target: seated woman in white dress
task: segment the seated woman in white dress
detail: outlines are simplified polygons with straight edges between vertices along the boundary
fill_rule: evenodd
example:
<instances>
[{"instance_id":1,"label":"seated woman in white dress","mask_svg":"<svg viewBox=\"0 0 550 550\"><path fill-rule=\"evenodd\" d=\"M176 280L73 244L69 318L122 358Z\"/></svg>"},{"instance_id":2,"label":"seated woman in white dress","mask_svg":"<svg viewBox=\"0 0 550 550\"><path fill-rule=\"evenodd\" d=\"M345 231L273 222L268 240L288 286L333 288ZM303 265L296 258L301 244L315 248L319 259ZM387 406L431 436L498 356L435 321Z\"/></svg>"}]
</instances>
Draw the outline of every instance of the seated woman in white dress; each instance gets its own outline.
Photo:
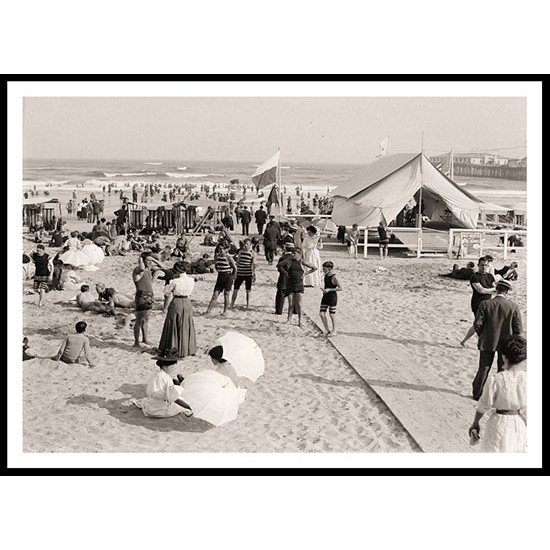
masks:
<instances>
[{"instance_id":1,"label":"seated woman in white dress","mask_svg":"<svg viewBox=\"0 0 550 550\"><path fill-rule=\"evenodd\" d=\"M173 380L173 367L177 364L178 358L170 356L163 357L159 356L152 359L156 359L156 365L160 368L150 379L147 385L146 390L147 397L140 400L133 401L134 405L142 409L143 414L148 417L161 418L171 417L183 413L189 418L193 414L188 404L181 399L183 389L179 384L183 379L178 376L178 380Z\"/></svg>"},{"instance_id":2,"label":"seated woman in white dress","mask_svg":"<svg viewBox=\"0 0 550 550\"><path fill-rule=\"evenodd\" d=\"M481 438L480 452L526 452L526 407L527 391L526 354L527 346L526 339L519 335L510 335L504 337L499 341L498 348L504 359L503 370L489 377L484 387L474 420L469 429L469 434L473 443ZM483 434L480 429L480 421L484 414L493 410L487 422Z\"/></svg>"}]
</instances>

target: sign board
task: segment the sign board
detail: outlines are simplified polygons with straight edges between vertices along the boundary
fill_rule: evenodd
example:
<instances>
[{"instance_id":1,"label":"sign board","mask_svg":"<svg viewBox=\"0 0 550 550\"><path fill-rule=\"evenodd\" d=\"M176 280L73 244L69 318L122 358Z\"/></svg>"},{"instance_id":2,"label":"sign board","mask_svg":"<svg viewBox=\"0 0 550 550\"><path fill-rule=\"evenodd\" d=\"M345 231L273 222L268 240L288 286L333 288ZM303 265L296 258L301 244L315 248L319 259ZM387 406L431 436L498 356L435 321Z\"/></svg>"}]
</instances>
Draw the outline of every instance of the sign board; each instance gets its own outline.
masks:
<instances>
[{"instance_id":1,"label":"sign board","mask_svg":"<svg viewBox=\"0 0 550 550\"><path fill-rule=\"evenodd\" d=\"M482 248L481 233L477 233L459 232L459 246L458 257L463 258L479 258L482 254Z\"/></svg>"}]
</instances>

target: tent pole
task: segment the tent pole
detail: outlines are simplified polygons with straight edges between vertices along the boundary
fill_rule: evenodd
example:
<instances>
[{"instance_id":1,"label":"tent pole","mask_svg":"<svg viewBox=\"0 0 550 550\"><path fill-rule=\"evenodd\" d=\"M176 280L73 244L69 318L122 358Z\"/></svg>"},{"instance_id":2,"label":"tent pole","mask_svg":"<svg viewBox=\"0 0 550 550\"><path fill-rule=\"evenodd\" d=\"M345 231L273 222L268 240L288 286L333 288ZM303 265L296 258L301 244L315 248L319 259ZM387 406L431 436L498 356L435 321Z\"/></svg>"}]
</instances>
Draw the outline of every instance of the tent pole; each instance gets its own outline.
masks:
<instances>
[{"instance_id":1,"label":"tent pole","mask_svg":"<svg viewBox=\"0 0 550 550\"><path fill-rule=\"evenodd\" d=\"M418 215L417 228L419 229L418 233L417 254L417 258L421 258L422 242L422 200L423 178L423 144L424 132L422 132L422 141L420 161L421 184L420 187L419 196Z\"/></svg>"},{"instance_id":2,"label":"tent pole","mask_svg":"<svg viewBox=\"0 0 550 550\"><path fill-rule=\"evenodd\" d=\"M450 157L451 155L450 162L450 179L454 181L454 158L453 149L451 149Z\"/></svg>"},{"instance_id":3,"label":"tent pole","mask_svg":"<svg viewBox=\"0 0 550 550\"><path fill-rule=\"evenodd\" d=\"M282 205L281 184L281 165L280 152L280 148L278 148L279 154L277 170L277 188L279 208L279 216L281 219L282 215Z\"/></svg>"}]
</instances>

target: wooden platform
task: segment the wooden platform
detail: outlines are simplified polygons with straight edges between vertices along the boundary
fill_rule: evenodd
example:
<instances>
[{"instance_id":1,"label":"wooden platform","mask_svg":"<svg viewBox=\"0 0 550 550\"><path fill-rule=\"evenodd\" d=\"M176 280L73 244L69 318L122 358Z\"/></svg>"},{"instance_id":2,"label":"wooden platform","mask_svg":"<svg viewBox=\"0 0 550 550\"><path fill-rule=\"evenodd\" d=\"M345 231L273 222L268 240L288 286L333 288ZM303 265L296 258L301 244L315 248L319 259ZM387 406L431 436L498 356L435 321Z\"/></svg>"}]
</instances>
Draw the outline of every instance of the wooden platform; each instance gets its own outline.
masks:
<instances>
[{"instance_id":1,"label":"wooden platform","mask_svg":"<svg viewBox=\"0 0 550 550\"><path fill-rule=\"evenodd\" d=\"M434 376L425 365L410 363L408 350L405 345L383 335L377 335L375 327L369 326L368 320L361 317L359 309L344 316L343 311L339 311L339 335L328 339L340 354L369 386L383 401L424 452L472 452L472 448L469 444L467 432L473 418L477 403L468 397L459 395L450 389L433 384ZM318 314L319 306L318 294L311 292L304 292L304 313L321 329L322 325Z\"/></svg>"}]
</instances>

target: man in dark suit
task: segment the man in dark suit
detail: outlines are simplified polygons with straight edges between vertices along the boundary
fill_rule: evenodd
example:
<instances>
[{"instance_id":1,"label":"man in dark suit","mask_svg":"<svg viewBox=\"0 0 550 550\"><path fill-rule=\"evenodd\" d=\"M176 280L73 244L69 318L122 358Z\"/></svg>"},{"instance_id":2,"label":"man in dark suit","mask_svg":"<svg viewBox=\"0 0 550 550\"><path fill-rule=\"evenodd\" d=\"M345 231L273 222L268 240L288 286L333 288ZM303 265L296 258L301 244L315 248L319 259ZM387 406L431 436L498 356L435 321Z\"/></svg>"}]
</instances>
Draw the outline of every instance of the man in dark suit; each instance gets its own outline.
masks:
<instances>
[{"instance_id":1,"label":"man in dark suit","mask_svg":"<svg viewBox=\"0 0 550 550\"><path fill-rule=\"evenodd\" d=\"M473 382L473 396L475 400L479 400L482 394L484 386L493 362L495 353L498 347L498 343L501 338L513 334L519 334L523 331L521 314L518 306L508 298L507 294L513 288L508 280L499 280L496 285L496 295L491 299L482 301L477 311L474 323L474 329L478 335L479 365L478 371ZM502 370L503 358L498 352L497 361L497 367L498 371Z\"/></svg>"},{"instance_id":2,"label":"man in dark suit","mask_svg":"<svg viewBox=\"0 0 550 550\"><path fill-rule=\"evenodd\" d=\"M248 206L243 206L243 208L240 215L240 219L242 226L242 235L249 235L249 225L251 220L251 216L250 212L247 207Z\"/></svg>"},{"instance_id":3,"label":"man in dark suit","mask_svg":"<svg viewBox=\"0 0 550 550\"><path fill-rule=\"evenodd\" d=\"M274 259L278 244L281 237L281 231L280 226L275 220L275 216L270 215L265 231L263 235L264 239L264 246L265 256L267 261L269 265L273 264Z\"/></svg>"},{"instance_id":4,"label":"man in dark suit","mask_svg":"<svg viewBox=\"0 0 550 550\"><path fill-rule=\"evenodd\" d=\"M267 214L263 207L263 205L260 205L260 207L254 214L257 227L258 234L261 235L263 234L263 229L265 224L267 220Z\"/></svg>"}]
</instances>

